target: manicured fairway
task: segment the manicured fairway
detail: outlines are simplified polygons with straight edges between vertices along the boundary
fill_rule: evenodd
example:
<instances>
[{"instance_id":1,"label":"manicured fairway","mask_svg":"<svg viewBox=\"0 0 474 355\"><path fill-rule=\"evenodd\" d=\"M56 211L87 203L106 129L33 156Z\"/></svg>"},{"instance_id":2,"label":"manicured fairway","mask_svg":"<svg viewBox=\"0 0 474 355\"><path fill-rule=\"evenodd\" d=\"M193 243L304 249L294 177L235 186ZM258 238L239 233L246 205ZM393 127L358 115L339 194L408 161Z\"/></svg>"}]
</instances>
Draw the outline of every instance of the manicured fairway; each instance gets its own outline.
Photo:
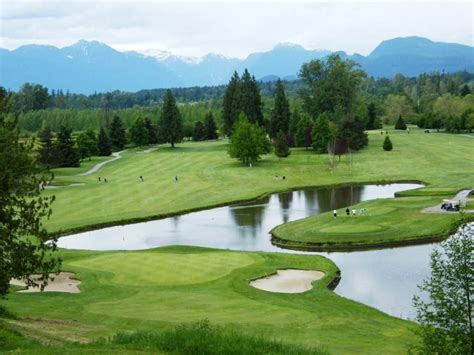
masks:
<instances>
[{"instance_id":1,"label":"manicured fairway","mask_svg":"<svg viewBox=\"0 0 474 355\"><path fill-rule=\"evenodd\" d=\"M63 269L74 272L81 281L81 293L72 295L59 293L27 294L14 293L9 296L8 309L20 318L16 320L3 320L8 327L15 327L26 335L43 337L60 343L67 340L86 341L124 331L161 331L181 323L208 319L212 324L232 327L243 332L302 346L328 350L333 353L353 353L354 349L362 353L402 353L416 340L411 330L415 324L382 314L376 310L338 296L325 287L335 277L337 268L331 261L322 257L286 254L234 252L185 247L169 247L137 252L110 252L60 251L65 260ZM284 268L298 268L325 272L323 279L314 282L311 290L301 294L280 294L258 290L248 285L251 280Z\"/></svg>"},{"instance_id":2,"label":"manicured fairway","mask_svg":"<svg viewBox=\"0 0 474 355\"><path fill-rule=\"evenodd\" d=\"M369 242L398 239L413 239L419 230L421 237L444 234L454 218L445 216L420 215L417 210L437 203L461 189L474 187L474 139L460 135L437 133L426 134L414 127L409 134L403 131L389 131L394 147L394 151L386 152L382 150L383 137L378 130L369 133L369 147L353 155L351 165L347 156L331 170L327 155L316 155L311 150L294 149L290 157L283 159L268 155L251 169L227 157L227 142L184 143L174 149L164 146L157 150L146 154L137 154L138 149L125 152L122 159L108 164L96 173L85 177L71 176L90 168L90 164L80 168L67 170L67 176L58 178L62 184L84 182L84 186L63 187L45 193L56 195L52 219L45 224L50 231L85 229L100 225L114 224L157 217L256 197L263 194L298 187L370 182L420 180L427 184L426 188L408 193L412 196L431 196L424 199L408 199L398 202L372 202L370 212L379 214L378 219L366 220L362 223L359 219L351 220L351 236L341 229L341 225L325 225L326 230L318 234L319 239L324 233L329 238L342 236L349 241ZM305 240L310 237L306 232L296 231L291 237L299 239L305 233ZM108 183L98 183L98 176L107 177ZM303 227L313 231L316 227L307 222ZM275 175L286 176L285 180L275 180ZM367 240L360 240L363 234L367 234ZM175 175L179 177L179 183L174 182ZM143 176L146 181L140 182L139 176ZM290 238L289 233L285 233L285 238Z\"/></svg>"}]
</instances>

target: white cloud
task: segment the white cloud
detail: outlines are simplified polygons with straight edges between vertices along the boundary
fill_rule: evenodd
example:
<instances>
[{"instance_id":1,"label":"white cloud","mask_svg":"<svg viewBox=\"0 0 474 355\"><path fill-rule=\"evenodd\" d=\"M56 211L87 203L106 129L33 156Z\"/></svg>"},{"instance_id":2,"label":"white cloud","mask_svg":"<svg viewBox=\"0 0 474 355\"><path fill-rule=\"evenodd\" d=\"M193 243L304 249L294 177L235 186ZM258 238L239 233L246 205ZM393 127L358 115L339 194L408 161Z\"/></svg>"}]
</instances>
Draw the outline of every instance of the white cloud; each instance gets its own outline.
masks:
<instances>
[{"instance_id":1,"label":"white cloud","mask_svg":"<svg viewBox=\"0 0 474 355\"><path fill-rule=\"evenodd\" d=\"M189 1L185 3L162 1L64 1L0 0L0 47L12 49L24 44L37 43L67 46L81 39L98 40L106 43L117 49L130 50L160 49L183 55L198 56L211 52L232 56L244 57L251 52L269 49L279 42L285 41L298 43L308 48L339 50L367 54L383 40L395 37L417 35L440 41L456 42L473 45L473 6L471 2L444 2L410 1L366 3L355 1L325 3L321 2L278 2L264 1L256 3L248 1L235 2L207 2Z\"/></svg>"}]
</instances>

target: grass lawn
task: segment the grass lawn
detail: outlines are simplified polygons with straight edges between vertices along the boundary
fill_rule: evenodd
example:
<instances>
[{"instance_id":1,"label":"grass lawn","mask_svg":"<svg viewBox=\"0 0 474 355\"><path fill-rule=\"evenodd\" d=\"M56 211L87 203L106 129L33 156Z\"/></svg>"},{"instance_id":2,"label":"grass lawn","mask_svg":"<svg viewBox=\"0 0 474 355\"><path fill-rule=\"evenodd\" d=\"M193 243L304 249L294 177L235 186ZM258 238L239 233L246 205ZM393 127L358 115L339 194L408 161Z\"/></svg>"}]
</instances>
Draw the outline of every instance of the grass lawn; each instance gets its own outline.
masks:
<instances>
[{"instance_id":1,"label":"grass lawn","mask_svg":"<svg viewBox=\"0 0 474 355\"><path fill-rule=\"evenodd\" d=\"M75 272L81 282L79 294L46 293L36 294L11 293L7 302L8 310L16 315L19 319L2 319L5 329L15 329L30 337L51 341L57 349L66 341L88 341L120 332L166 331L182 323L207 319L212 324L270 340L337 353L353 353L354 349L363 354L402 353L416 340L412 332L414 324L387 315L374 309L338 296L325 287L335 277L337 268L330 260L317 256L265 253L235 252L187 247L167 247L144 251L118 252L60 251L64 260L63 270ZM313 283L313 289L301 294L276 294L255 289L248 285L251 279L273 273L280 268L295 268L324 271L325 278ZM14 336L8 336L6 341L19 342ZM26 349L32 346L27 342Z\"/></svg>"},{"instance_id":2,"label":"grass lawn","mask_svg":"<svg viewBox=\"0 0 474 355\"><path fill-rule=\"evenodd\" d=\"M346 156L331 170L327 155L316 155L311 150L293 149L291 156L282 160L270 154L252 168L246 167L227 156L227 141L180 144L175 150L163 145L158 150L145 154L137 154L140 149L129 150L123 154L123 158L106 165L96 173L83 177L72 176L71 170L76 173L88 170L91 164L77 169L70 169L64 177L64 169L57 172L62 185L70 182L86 184L82 186L64 187L44 192L56 195L52 218L45 224L51 232L86 229L102 225L117 224L159 217L256 197L266 193L307 186L321 186L352 183L416 180L422 181L428 186L402 195L410 198L398 201L372 201L366 205L372 216L344 221L338 220L339 225L325 224L320 231L318 225L327 215L305 220L301 228L296 222L275 231L281 237L302 241L355 243L362 244L398 240L411 240L419 236L445 235L455 217L418 213L422 208L439 203L448 196L453 196L460 188L474 188L474 140L466 136L438 133L425 134L420 129L411 129L410 134L403 131L389 131L394 148L390 153L382 150L383 137L378 130L369 132L369 147L352 155L352 165ZM342 230L348 222L355 233L348 234ZM107 177L108 183L98 183L98 176ZM275 180L274 175L285 176L286 180ZM173 182L176 174L179 178L179 183ZM140 182L139 175L144 176L145 182Z\"/></svg>"}]
</instances>

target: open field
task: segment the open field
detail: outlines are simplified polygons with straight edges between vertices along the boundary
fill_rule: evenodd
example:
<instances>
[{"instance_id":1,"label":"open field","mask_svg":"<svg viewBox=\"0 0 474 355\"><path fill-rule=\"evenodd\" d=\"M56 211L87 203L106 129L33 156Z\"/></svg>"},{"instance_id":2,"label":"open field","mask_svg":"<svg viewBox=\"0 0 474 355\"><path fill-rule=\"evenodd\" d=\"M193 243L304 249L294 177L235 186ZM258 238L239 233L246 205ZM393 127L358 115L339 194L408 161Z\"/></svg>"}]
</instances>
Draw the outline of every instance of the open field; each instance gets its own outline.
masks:
<instances>
[{"instance_id":1,"label":"open field","mask_svg":"<svg viewBox=\"0 0 474 355\"><path fill-rule=\"evenodd\" d=\"M74 175L89 169L91 164L75 169L68 169L67 176L58 178L61 184L84 183L84 186L73 186L50 190L46 194L56 194L52 219L45 224L51 232L87 229L103 225L116 224L149 219L256 197L266 193L307 186L321 186L354 183L418 180L428 184L425 188L401 194L410 197L397 201L373 201L365 205L373 216L369 219L351 219L351 230L357 232L350 236L340 231L349 221L338 220L338 226L325 225L326 230L314 236L318 238L325 236L324 242L344 239L344 243L379 243L396 240L411 240L421 237L445 236L456 217L449 215L437 216L418 213L422 208L435 205L448 196L453 196L460 189L473 187L474 165L474 139L460 135L425 133L421 130L411 128L410 135L403 131L389 131L394 145L394 151L386 152L381 149L383 138L378 130L370 132L370 147L352 155L352 165L347 156L331 170L327 155L316 155L311 150L294 149L290 158L279 159L273 155L265 156L263 160L252 168L246 167L228 157L225 142L186 143L173 150L165 146L147 154L137 154L138 149L125 152L122 159L109 164L90 176L80 177ZM316 231L317 226L310 226L312 218L304 223L304 231L289 232L298 222L276 231L278 236L301 241L310 241L312 232ZM98 176L107 177L108 183L98 183ZM285 176L285 180L275 180L274 175ZM173 182L176 175L180 178L178 183ZM142 183L139 179L140 174L146 180ZM412 228L416 223L419 233Z\"/></svg>"},{"instance_id":2,"label":"open field","mask_svg":"<svg viewBox=\"0 0 474 355\"><path fill-rule=\"evenodd\" d=\"M17 315L19 319L2 319L7 329L15 329L30 337L42 338L44 342L52 341L56 348L66 341L86 342L104 336L110 336L118 332L137 331L164 331L184 322L190 322L208 319L211 324L237 330L246 334L261 335L284 343L324 350L334 353L351 353L356 348L363 353L402 353L416 340L411 331L413 324L384 314L374 309L338 296L325 287L336 275L337 267L330 261L322 257L273 253L245 253L186 247L168 247L138 252L108 252L60 251L65 261L63 269L75 273L81 282L79 294L52 293L34 294L11 293L7 303L9 311ZM250 281L283 268L292 268L323 271L325 275L321 280L315 281L311 290L300 294L282 294L257 290L249 285ZM174 260L188 260L177 267Z\"/></svg>"}]
</instances>

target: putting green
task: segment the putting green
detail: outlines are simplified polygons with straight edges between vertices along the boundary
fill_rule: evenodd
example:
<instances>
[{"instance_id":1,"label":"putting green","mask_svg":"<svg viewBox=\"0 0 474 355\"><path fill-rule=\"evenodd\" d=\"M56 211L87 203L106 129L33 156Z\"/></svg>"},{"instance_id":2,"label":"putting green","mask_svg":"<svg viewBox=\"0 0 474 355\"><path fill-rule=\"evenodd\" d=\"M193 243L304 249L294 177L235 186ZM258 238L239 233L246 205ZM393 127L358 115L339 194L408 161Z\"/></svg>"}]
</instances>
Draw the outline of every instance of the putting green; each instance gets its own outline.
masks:
<instances>
[{"instance_id":1,"label":"putting green","mask_svg":"<svg viewBox=\"0 0 474 355\"><path fill-rule=\"evenodd\" d=\"M326 227L321 229L320 228L321 232L332 233L354 233L371 232L378 231L382 229L382 227L378 225L366 225L368 224L363 225L351 224L346 223L343 225Z\"/></svg>"},{"instance_id":2,"label":"putting green","mask_svg":"<svg viewBox=\"0 0 474 355\"><path fill-rule=\"evenodd\" d=\"M113 273L112 283L135 286L163 286L197 284L211 281L223 277L236 269L253 264L258 259L258 255L254 255L223 252L212 253L212 258L205 254L167 254L148 252L124 252L108 254L73 262L69 265L95 270ZM124 260L128 261L124 265Z\"/></svg>"}]
</instances>

